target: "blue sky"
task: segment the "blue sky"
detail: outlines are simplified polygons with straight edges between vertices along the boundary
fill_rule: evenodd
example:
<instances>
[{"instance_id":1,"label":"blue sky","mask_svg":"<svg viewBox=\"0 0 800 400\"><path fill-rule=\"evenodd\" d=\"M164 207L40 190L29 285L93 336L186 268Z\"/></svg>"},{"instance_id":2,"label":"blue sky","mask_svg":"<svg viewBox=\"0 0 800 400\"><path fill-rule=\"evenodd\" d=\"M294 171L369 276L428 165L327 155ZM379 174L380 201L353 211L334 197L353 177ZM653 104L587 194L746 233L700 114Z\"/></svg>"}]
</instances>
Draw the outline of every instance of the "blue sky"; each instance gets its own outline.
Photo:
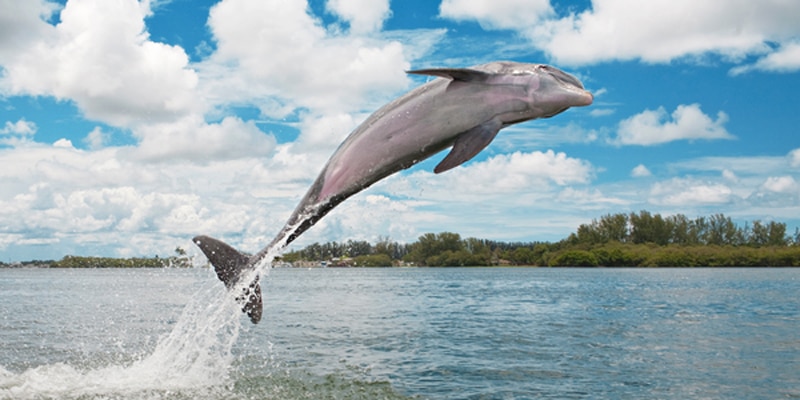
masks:
<instances>
[{"instance_id":1,"label":"blue sky","mask_svg":"<svg viewBox=\"0 0 800 400\"><path fill-rule=\"evenodd\" d=\"M425 232L453 231L468 236L509 241L560 240L582 224L609 213L646 211L695 217L723 213L740 223L756 220L786 222L791 233L800 225L800 118L796 98L800 88L800 4L782 1L734 2L728 0L649 2L629 0L563 1L531 0L470 0L406 1L370 0L76 1L0 0L0 257L3 261L60 258L67 254L114 256L167 255L178 245L195 252L189 238L199 233L219 237L246 251L256 251L273 238L335 148L358 123L383 104L425 81L405 74L404 70L428 67L465 67L496 60L551 64L576 75L595 96L594 105L504 129L488 148L467 164L437 176L431 171L443 154L381 182L343 203L296 242L295 248L317 241L375 240L381 236L409 243Z\"/></svg>"}]
</instances>

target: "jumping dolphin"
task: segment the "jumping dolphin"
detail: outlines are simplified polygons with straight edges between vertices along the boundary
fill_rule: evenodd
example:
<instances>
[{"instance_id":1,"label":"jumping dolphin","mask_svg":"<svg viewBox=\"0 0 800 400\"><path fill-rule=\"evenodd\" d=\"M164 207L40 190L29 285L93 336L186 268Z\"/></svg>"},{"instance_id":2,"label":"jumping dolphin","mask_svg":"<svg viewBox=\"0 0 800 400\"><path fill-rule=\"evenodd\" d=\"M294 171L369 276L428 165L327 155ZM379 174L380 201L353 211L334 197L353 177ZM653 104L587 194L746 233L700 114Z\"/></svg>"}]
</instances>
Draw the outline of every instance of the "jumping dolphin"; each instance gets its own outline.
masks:
<instances>
[{"instance_id":1,"label":"jumping dolphin","mask_svg":"<svg viewBox=\"0 0 800 400\"><path fill-rule=\"evenodd\" d=\"M254 255L249 256L216 239L201 235L193 239L215 268L218 277L230 289L238 286L243 274L273 260L266 260L267 255L283 248L312 226L341 202L391 174L410 167L451 146L452 151L433 169L436 174L449 170L470 160L490 143L502 128L528 120L552 117L574 106L586 106L592 103L593 97L576 78L552 66L511 62L494 62L467 68L416 69L407 73L438 77L420 86L381 108L369 117L349 135L334 153L280 232L270 244ZM258 323L262 313L261 290L256 276L237 298L253 323Z\"/></svg>"}]
</instances>

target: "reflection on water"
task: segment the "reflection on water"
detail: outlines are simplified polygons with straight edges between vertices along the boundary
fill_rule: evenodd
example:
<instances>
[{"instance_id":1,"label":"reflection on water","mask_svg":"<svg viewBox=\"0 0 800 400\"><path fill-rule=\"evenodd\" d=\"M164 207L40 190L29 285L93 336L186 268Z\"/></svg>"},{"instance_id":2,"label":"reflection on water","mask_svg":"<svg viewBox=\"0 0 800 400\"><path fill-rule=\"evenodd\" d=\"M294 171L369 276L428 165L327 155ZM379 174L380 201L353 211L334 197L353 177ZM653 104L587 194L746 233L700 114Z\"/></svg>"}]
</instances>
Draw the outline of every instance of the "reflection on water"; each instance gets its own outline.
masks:
<instances>
[{"instance_id":1,"label":"reflection on water","mask_svg":"<svg viewBox=\"0 0 800 400\"><path fill-rule=\"evenodd\" d=\"M644 398L757 398L800 397L800 290L800 270L790 269L381 269L273 270L263 280L265 311L259 326L247 322L210 270L0 270L0 398L195 398L232 399L263 398Z\"/></svg>"}]
</instances>

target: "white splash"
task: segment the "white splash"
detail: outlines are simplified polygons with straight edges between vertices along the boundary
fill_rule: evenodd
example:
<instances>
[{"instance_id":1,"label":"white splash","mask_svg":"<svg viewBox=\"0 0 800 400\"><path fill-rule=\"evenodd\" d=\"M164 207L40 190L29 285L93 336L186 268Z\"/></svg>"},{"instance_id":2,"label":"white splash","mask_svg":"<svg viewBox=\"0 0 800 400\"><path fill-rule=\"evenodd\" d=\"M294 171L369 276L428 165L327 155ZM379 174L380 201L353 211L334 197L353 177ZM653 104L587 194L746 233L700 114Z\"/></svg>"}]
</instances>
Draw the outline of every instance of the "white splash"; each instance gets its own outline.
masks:
<instances>
[{"instance_id":1,"label":"white splash","mask_svg":"<svg viewBox=\"0 0 800 400\"><path fill-rule=\"evenodd\" d=\"M94 398L113 399L118 398L150 399L171 398L179 392L181 398L194 398L196 394L205 397L216 389L224 391L235 358L232 353L232 349L239 336L241 325L241 311L231 292L225 290L219 282L210 282L193 295L169 334L161 337L152 353L127 364L106 366L89 370L59 362L41 366L16 374L0 367L0 399L74 399Z\"/></svg>"}]
</instances>

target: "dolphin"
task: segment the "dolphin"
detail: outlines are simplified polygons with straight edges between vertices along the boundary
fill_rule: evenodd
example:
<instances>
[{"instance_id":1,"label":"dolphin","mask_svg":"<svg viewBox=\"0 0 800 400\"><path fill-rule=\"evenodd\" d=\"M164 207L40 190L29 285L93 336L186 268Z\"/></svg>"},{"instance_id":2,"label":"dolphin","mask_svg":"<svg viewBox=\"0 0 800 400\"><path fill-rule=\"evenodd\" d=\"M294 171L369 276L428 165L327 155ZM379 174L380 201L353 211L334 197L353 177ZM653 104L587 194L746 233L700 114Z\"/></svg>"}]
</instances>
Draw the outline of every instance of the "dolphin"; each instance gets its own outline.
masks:
<instances>
[{"instance_id":1,"label":"dolphin","mask_svg":"<svg viewBox=\"0 0 800 400\"><path fill-rule=\"evenodd\" d=\"M549 65L500 61L464 68L437 68L406 71L410 74L431 76L435 78L382 107L370 116L348 136L333 154L274 240L255 255L246 255L221 241L204 235L192 238L215 268L219 279L230 289L239 287L242 293L237 299L254 324L259 322L262 312L261 291L257 276L247 275L248 285L244 286L240 282L247 271L254 271L263 263L273 262L266 257L283 248L316 223L341 202L391 174L410 167L450 147L450 152L433 170L438 174L461 165L475 156L491 142L500 130L511 125L534 119L552 117L574 106L589 106L594 98L575 77Z\"/></svg>"}]
</instances>

